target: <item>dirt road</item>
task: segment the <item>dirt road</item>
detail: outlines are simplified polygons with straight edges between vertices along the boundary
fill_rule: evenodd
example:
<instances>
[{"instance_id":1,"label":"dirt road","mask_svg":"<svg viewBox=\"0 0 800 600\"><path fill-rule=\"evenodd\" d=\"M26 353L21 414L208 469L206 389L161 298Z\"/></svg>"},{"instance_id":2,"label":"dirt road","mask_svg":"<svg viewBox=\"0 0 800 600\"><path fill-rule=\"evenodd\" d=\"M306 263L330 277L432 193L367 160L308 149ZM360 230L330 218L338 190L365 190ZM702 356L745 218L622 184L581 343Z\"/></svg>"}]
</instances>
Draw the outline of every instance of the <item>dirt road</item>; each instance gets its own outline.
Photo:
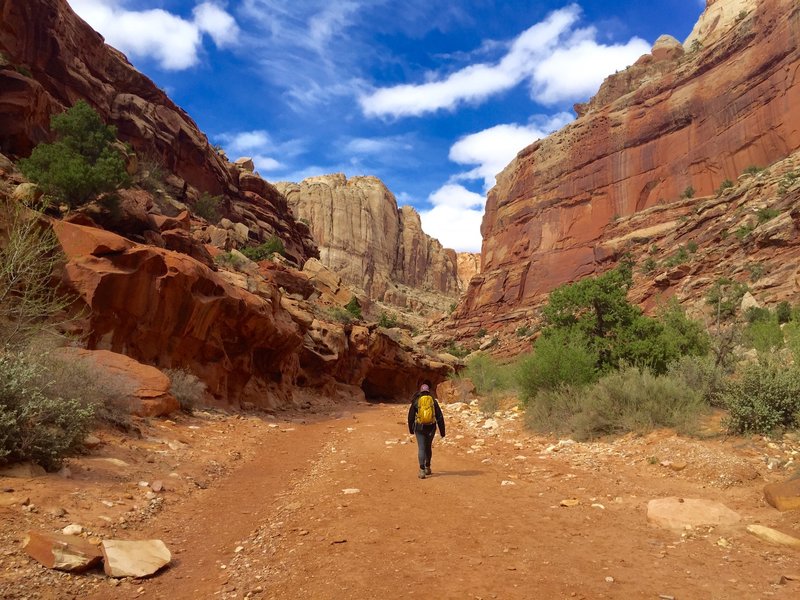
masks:
<instances>
[{"instance_id":1,"label":"dirt road","mask_svg":"<svg viewBox=\"0 0 800 600\"><path fill-rule=\"evenodd\" d=\"M163 509L127 530L128 538L161 537L176 555L171 567L152 579L114 584L99 574L58 578L46 586L28 586L28 598L242 598L377 599L414 598L483 599L638 598L715 599L798 598L800 587L800 551L765 544L744 531L747 523L760 523L798 534L800 515L778 512L764 504L761 493L764 481L788 477L762 468L764 452L791 454L793 448L771 448L764 440L690 441L666 433L595 444L575 444L525 435L510 410L489 423L473 408L447 409L448 438L434 441L433 477L418 480L415 444L406 431L404 405L361 405L311 422L236 420L196 424L195 465L211 459L222 471L197 490L176 487L165 495ZM742 523L728 529L706 527L674 532L647 525L647 501L666 496L715 500L742 514ZM219 460L236 452L231 463Z\"/></svg>"}]
</instances>

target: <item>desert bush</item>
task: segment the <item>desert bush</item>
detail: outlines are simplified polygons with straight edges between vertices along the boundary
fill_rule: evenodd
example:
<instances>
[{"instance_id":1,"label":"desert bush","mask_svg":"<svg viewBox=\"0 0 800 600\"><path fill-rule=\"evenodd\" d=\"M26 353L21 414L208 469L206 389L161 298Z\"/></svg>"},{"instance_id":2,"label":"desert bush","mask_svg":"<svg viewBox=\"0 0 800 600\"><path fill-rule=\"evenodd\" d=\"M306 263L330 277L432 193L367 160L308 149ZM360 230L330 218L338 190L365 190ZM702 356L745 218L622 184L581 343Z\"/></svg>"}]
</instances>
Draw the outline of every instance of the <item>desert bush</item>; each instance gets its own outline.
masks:
<instances>
[{"instance_id":1,"label":"desert bush","mask_svg":"<svg viewBox=\"0 0 800 600\"><path fill-rule=\"evenodd\" d=\"M748 286L746 284L734 281L724 277L717 280L709 291L706 297L706 303L714 308L718 321L732 318L738 310L744 295L748 290Z\"/></svg>"},{"instance_id":2,"label":"desert bush","mask_svg":"<svg viewBox=\"0 0 800 600\"><path fill-rule=\"evenodd\" d=\"M767 222L771 220L780 215L780 211L776 209L768 207L766 207L758 210L756 214L758 223L759 225Z\"/></svg>"},{"instance_id":3,"label":"desert bush","mask_svg":"<svg viewBox=\"0 0 800 600\"><path fill-rule=\"evenodd\" d=\"M517 380L522 401L527 402L541 390L552 390L566 384L578 387L596 381L598 355L581 332L567 330L554 330L536 340L533 351L520 360L517 369Z\"/></svg>"},{"instance_id":4,"label":"desert bush","mask_svg":"<svg viewBox=\"0 0 800 600\"><path fill-rule=\"evenodd\" d=\"M713 406L722 406L720 395L727 383L728 375L724 366L717 364L713 357L709 355L699 356L683 355L669 364L667 375L676 380L683 381L687 389L696 391L705 402Z\"/></svg>"},{"instance_id":5,"label":"desert bush","mask_svg":"<svg viewBox=\"0 0 800 600\"><path fill-rule=\"evenodd\" d=\"M722 398L729 411L728 428L732 433L754 433L769 434L778 431L800 427L800 369L795 365L788 365L777 357L773 356L755 363L747 364L738 375L729 382L722 394Z\"/></svg>"},{"instance_id":6,"label":"desert bush","mask_svg":"<svg viewBox=\"0 0 800 600\"><path fill-rule=\"evenodd\" d=\"M510 390L515 386L515 371L516 367L513 363L509 364L502 364L490 355L482 353L477 353L466 360L465 368L460 375L469 378L475 386L477 392L481 395L490 395L495 392Z\"/></svg>"},{"instance_id":7,"label":"desert bush","mask_svg":"<svg viewBox=\"0 0 800 600\"><path fill-rule=\"evenodd\" d=\"M478 403L478 408L481 413L485 415L491 415L500 409L500 400L496 394L488 394L479 398Z\"/></svg>"},{"instance_id":8,"label":"desert bush","mask_svg":"<svg viewBox=\"0 0 800 600\"><path fill-rule=\"evenodd\" d=\"M180 369L168 369L163 372L169 377L171 385L170 390L173 395L179 402L182 411L191 414L194 409L203 398L206 390L206 385L197 377L193 373Z\"/></svg>"},{"instance_id":9,"label":"desert bush","mask_svg":"<svg viewBox=\"0 0 800 600\"><path fill-rule=\"evenodd\" d=\"M203 192L194 205L194 211L196 215L201 217L210 223L215 224L220 221L220 205L222 200L222 196L213 196L207 192Z\"/></svg>"},{"instance_id":10,"label":"desert bush","mask_svg":"<svg viewBox=\"0 0 800 600\"><path fill-rule=\"evenodd\" d=\"M782 324L787 323L792 320L792 309L790 304L786 301L782 301L776 306L775 313L778 322Z\"/></svg>"},{"instance_id":11,"label":"desert bush","mask_svg":"<svg viewBox=\"0 0 800 600\"><path fill-rule=\"evenodd\" d=\"M15 204L7 203L3 206L6 229L0 235L0 348L21 348L34 338L42 334L58 334L59 327L70 321L64 312L74 299L58 287L54 272L64 259L55 235L42 219L40 214Z\"/></svg>"},{"instance_id":12,"label":"desert bush","mask_svg":"<svg viewBox=\"0 0 800 600\"><path fill-rule=\"evenodd\" d=\"M218 255L213 259L218 265L225 266L235 270L240 268L247 262L242 257L232 252L225 252Z\"/></svg>"},{"instance_id":13,"label":"desert bush","mask_svg":"<svg viewBox=\"0 0 800 600\"><path fill-rule=\"evenodd\" d=\"M56 142L37 144L29 158L19 161L20 170L32 181L36 183L46 192L73 207L79 206L99 194L116 190L129 182L123 157L112 145L116 140L116 129L112 126L106 126L98 114L82 99L65 112L51 118L51 128L57 138Z\"/></svg>"},{"instance_id":14,"label":"desert bush","mask_svg":"<svg viewBox=\"0 0 800 600\"><path fill-rule=\"evenodd\" d=\"M746 346L754 349L761 354L767 353L784 346L784 337L780 325L774 315L770 315L767 319L759 319L748 324L743 331L743 342Z\"/></svg>"},{"instance_id":15,"label":"desert bush","mask_svg":"<svg viewBox=\"0 0 800 600\"><path fill-rule=\"evenodd\" d=\"M353 318L358 320L362 318L362 309L360 303L356 297L352 296L349 302L345 305L345 309Z\"/></svg>"},{"instance_id":16,"label":"desert bush","mask_svg":"<svg viewBox=\"0 0 800 600\"><path fill-rule=\"evenodd\" d=\"M385 328L393 328L398 326L398 318L396 314L391 313L381 312L378 321L378 325Z\"/></svg>"},{"instance_id":17,"label":"desert bush","mask_svg":"<svg viewBox=\"0 0 800 600\"><path fill-rule=\"evenodd\" d=\"M445 349L445 353L446 352L458 358L463 358L470 354L470 350L464 346L455 342L451 342Z\"/></svg>"},{"instance_id":18,"label":"desert bush","mask_svg":"<svg viewBox=\"0 0 800 600\"><path fill-rule=\"evenodd\" d=\"M721 182L720 186L716 192L717 196L721 195L727 190L734 187L734 183L731 179L726 179Z\"/></svg>"},{"instance_id":19,"label":"desert bush","mask_svg":"<svg viewBox=\"0 0 800 600\"><path fill-rule=\"evenodd\" d=\"M255 246L249 246L242 249L241 253L251 260L257 262L263 260L268 260L272 259L274 254L285 255L285 247L281 239L276 236L272 236L262 244Z\"/></svg>"},{"instance_id":20,"label":"desert bush","mask_svg":"<svg viewBox=\"0 0 800 600\"><path fill-rule=\"evenodd\" d=\"M29 460L37 463L49 470L57 468L65 456L77 450L90 429L94 414L93 407L73 398L65 398L48 393L47 386L41 383L44 378L44 368L25 354L8 352L0 355L0 461L8 462Z\"/></svg>"},{"instance_id":21,"label":"desert bush","mask_svg":"<svg viewBox=\"0 0 800 600\"><path fill-rule=\"evenodd\" d=\"M693 198L695 194L695 189L690 185L685 188L686 189L682 192L681 197L682 198L689 199Z\"/></svg>"},{"instance_id":22,"label":"desert bush","mask_svg":"<svg viewBox=\"0 0 800 600\"><path fill-rule=\"evenodd\" d=\"M631 432L644 433L658 427L673 427L683 432L691 432L699 417L707 408L698 391L687 388L682 380L666 375L656 375L648 370L629 366L604 377L592 385L580 389L572 386L565 386L548 390L542 390L526 405L525 422L528 427L540 432L556 432L560 434L570 434L580 441L605 435Z\"/></svg>"}]
</instances>

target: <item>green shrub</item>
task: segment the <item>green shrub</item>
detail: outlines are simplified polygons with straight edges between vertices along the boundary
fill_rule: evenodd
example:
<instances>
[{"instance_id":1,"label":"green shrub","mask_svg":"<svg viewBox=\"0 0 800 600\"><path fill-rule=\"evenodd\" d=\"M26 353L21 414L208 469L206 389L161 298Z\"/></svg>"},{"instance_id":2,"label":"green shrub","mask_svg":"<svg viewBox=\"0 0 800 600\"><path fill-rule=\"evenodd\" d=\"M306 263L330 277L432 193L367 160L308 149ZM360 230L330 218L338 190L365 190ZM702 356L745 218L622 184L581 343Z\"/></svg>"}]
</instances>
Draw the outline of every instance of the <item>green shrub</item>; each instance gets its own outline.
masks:
<instances>
[{"instance_id":1,"label":"green shrub","mask_svg":"<svg viewBox=\"0 0 800 600\"><path fill-rule=\"evenodd\" d=\"M31 460L50 470L57 468L65 456L77 450L91 427L94 409L76 399L48 395L40 382L43 378L43 368L24 354L7 353L0 355L0 461L8 462Z\"/></svg>"},{"instance_id":2,"label":"green shrub","mask_svg":"<svg viewBox=\"0 0 800 600\"><path fill-rule=\"evenodd\" d=\"M778 349L783 347L784 343L783 333L777 320L774 316L770 315L767 319L761 319L749 323L743 332L743 341L745 345L756 350L760 354L768 353L773 350Z\"/></svg>"},{"instance_id":3,"label":"green shrub","mask_svg":"<svg viewBox=\"0 0 800 600\"><path fill-rule=\"evenodd\" d=\"M255 246L249 246L241 249L241 253L251 260L256 262L264 260L271 260L275 254L285 255L285 247L282 240L276 236L272 236L262 244Z\"/></svg>"},{"instance_id":4,"label":"green shrub","mask_svg":"<svg viewBox=\"0 0 800 600\"><path fill-rule=\"evenodd\" d=\"M463 358L470 354L470 350L462 345L456 343L456 342L452 342L446 347L445 351L450 354L458 358Z\"/></svg>"},{"instance_id":5,"label":"green shrub","mask_svg":"<svg viewBox=\"0 0 800 600\"><path fill-rule=\"evenodd\" d=\"M721 404L720 395L727 384L727 374L723 366L716 364L715 360L709 355L699 356L684 355L672 362L668 368L667 375L672 378L683 382L686 388L697 392L704 401L710 405L717 406Z\"/></svg>"},{"instance_id":6,"label":"green shrub","mask_svg":"<svg viewBox=\"0 0 800 600\"><path fill-rule=\"evenodd\" d=\"M800 367L787 365L773 357L771 359L749 364L744 367L739 377L731 380L723 394L723 399L729 411L728 428L732 433L754 433L769 434L781 430L797 428L800 424Z\"/></svg>"},{"instance_id":7,"label":"green shrub","mask_svg":"<svg viewBox=\"0 0 800 600\"><path fill-rule=\"evenodd\" d=\"M596 381L598 357L597 352L593 349L584 335L577 331L563 330L554 330L536 340L533 351L518 362L517 381L523 402L527 402L543 389L551 390L566 384L578 387Z\"/></svg>"},{"instance_id":8,"label":"green shrub","mask_svg":"<svg viewBox=\"0 0 800 600\"><path fill-rule=\"evenodd\" d=\"M218 255L214 258L215 263L236 270L242 267L246 263L239 255L232 252L225 252Z\"/></svg>"},{"instance_id":9,"label":"green shrub","mask_svg":"<svg viewBox=\"0 0 800 600\"><path fill-rule=\"evenodd\" d=\"M737 228L734 232L734 234L741 243L754 231L755 227L749 224L745 224Z\"/></svg>"},{"instance_id":10,"label":"green shrub","mask_svg":"<svg viewBox=\"0 0 800 600\"><path fill-rule=\"evenodd\" d=\"M693 254L697 252L698 248L698 244L694 241L689 241L686 247L689 253Z\"/></svg>"},{"instance_id":11,"label":"green shrub","mask_svg":"<svg viewBox=\"0 0 800 600\"><path fill-rule=\"evenodd\" d=\"M747 322L751 324L757 322L764 321L768 321L772 319L772 314L769 309L755 306L750 306L745 312L745 318Z\"/></svg>"},{"instance_id":12,"label":"green shrub","mask_svg":"<svg viewBox=\"0 0 800 600\"><path fill-rule=\"evenodd\" d=\"M487 415L491 415L498 411L500 407L500 403L498 397L493 394L480 397L478 403L478 408L482 414Z\"/></svg>"},{"instance_id":13,"label":"green shrub","mask_svg":"<svg viewBox=\"0 0 800 600\"><path fill-rule=\"evenodd\" d=\"M349 324L353 322L354 318L352 314L347 310L341 307L332 307L328 309L328 313L331 318L335 321L345 324Z\"/></svg>"},{"instance_id":14,"label":"green shrub","mask_svg":"<svg viewBox=\"0 0 800 600\"><path fill-rule=\"evenodd\" d=\"M360 303L356 297L352 296L349 302L345 306L345 310L354 318L358 320L362 318L362 309Z\"/></svg>"},{"instance_id":15,"label":"green shrub","mask_svg":"<svg viewBox=\"0 0 800 600\"><path fill-rule=\"evenodd\" d=\"M382 311L378 320L378 325L385 328L393 328L398 326L398 319L397 315L392 313L388 314Z\"/></svg>"},{"instance_id":16,"label":"green shrub","mask_svg":"<svg viewBox=\"0 0 800 600\"><path fill-rule=\"evenodd\" d=\"M695 194L695 189L690 185L685 188L685 189L681 195L681 198L689 199L693 198Z\"/></svg>"},{"instance_id":17,"label":"green shrub","mask_svg":"<svg viewBox=\"0 0 800 600\"><path fill-rule=\"evenodd\" d=\"M791 353L795 364L800 366L800 321L796 320L792 320L784 325L783 330L785 344Z\"/></svg>"},{"instance_id":18,"label":"green shrub","mask_svg":"<svg viewBox=\"0 0 800 600\"><path fill-rule=\"evenodd\" d=\"M723 194L727 190L734 187L734 182L729 179L724 179L721 183L719 187L716 192L716 195L719 196Z\"/></svg>"},{"instance_id":19,"label":"green shrub","mask_svg":"<svg viewBox=\"0 0 800 600\"><path fill-rule=\"evenodd\" d=\"M519 327L515 330L515 334L518 338L522 338L530 336L533 332L530 326L525 325Z\"/></svg>"},{"instance_id":20,"label":"green shrub","mask_svg":"<svg viewBox=\"0 0 800 600\"><path fill-rule=\"evenodd\" d=\"M169 377L171 385L169 390L178 401L182 411L191 414L194 409L203 398L206 390L206 385L200 380L194 374L182 369L168 369L163 372Z\"/></svg>"},{"instance_id":21,"label":"green shrub","mask_svg":"<svg viewBox=\"0 0 800 600\"><path fill-rule=\"evenodd\" d=\"M754 283L764 276L766 272L766 268L764 264L759 262L760 263L751 263L746 266L746 268L750 273L750 281Z\"/></svg>"},{"instance_id":22,"label":"green shrub","mask_svg":"<svg viewBox=\"0 0 800 600\"><path fill-rule=\"evenodd\" d=\"M755 175L763 171L765 169L756 165L750 165L742 172L745 174ZM741 15L742 13L746 14L746 12L742 11Z\"/></svg>"},{"instance_id":23,"label":"green shrub","mask_svg":"<svg viewBox=\"0 0 800 600\"><path fill-rule=\"evenodd\" d=\"M771 208L767 207L758 210L756 214L757 216L758 224L762 224L767 222L773 219L779 215L781 211Z\"/></svg>"},{"instance_id":24,"label":"green shrub","mask_svg":"<svg viewBox=\"0 0 800 600\"><path fill-rule=\"evenodd\" d=\"M690 259L689 253L685 247L681 246L676 253L669 257L664 261L664 267L670 268L686 263Z\"/></svg>"},{"instance_id":25,"label":"green shrub","mask_svg":"<svg viewBox=\"0 0 800 600\"><path fill-rule=\"evenodd\" d=\"M515 380L515 364L505 365L501 364L488 354L478 353L467 359L465 367L460 376L469 378L475 386L477 392L481 395L489 395L495 392L505 391L514 387Z\"/></svg>"},{"instance_id":26,"label":"green shrub","mask_svg":"<svg viewBox=\"0 0 800 600\"><path fill-rule=\"evenodd\" d=\"M657 266L657 262L655 260L652 256L648 256L642 263L640 269L641 272L646 275L651 273L656 270Z\"/></svg>"},{"instance_id":27,"label":"green shrub","mask_svg":"<svg viewBox=\"0 0 800 600\"><path fill-rule=\"evenodd\" d=\"M485 337L488 333L487 329L482 327L476 332L475 337L479 339Z\"/></svg>"},{"instance_id":28,"label":"green shrub","mask_svg":"<svg viewBox=\"0 0 800 600\"><path fill-rule=\"evenodd\" d=\"M123 157L112 145L116 139L116 129L112 126L106 126L100 117L86 102L81 100L65 112L51 118L51 127L58 140L52 143L37 145L29 158L19 161L20 170L32 181L36 183L46 192L73 207L79 206L101 193L113 191L129 183Z\"/></svg>"},{"instance_id":29,"label":"green shrub","mask_svg":"<svg viewBox=\"0 0 800 600\"><path fill-rule=\"evenodd\" d=\"M605 435L631 432L644 433L658 427L673 427L683 432L691 432L700 415L708 409L697 391L686 387L682 380L668 376L656 376L649 371L631 367L627 367L605 376L594 384L581 389L571 386L541 390L526 406L525 425L536 431L569 434L579 440L593 439Z\"/></svg>"},{"instance_id":30,"label":"green shrub","mask_svg":"<svg viewBox=\"0 0 800 600\"><path fill-rule=\"evenodd\" d=\"M210 223L215 224L219 222L221 216L220 211L220 207L222 200L222 196L213 196L206 192L203 192L194 205L194 213Z\"/></svg>"},{"instance_id":31,"label":"green shrub","mask_svg":"<svg viewBox=\"0 0 800 600\"><path fill-rule=\"evenodd\" d=\"M791 305L786 301L781 301L776 307L775 312L777 320L781 324L788 323L792 318L792 312Z\"/></svg>"},{"instance_id":32,"label":"green shrub","mask_svg":"<svg viewBox=\"0 0 800 600\"><path fill-rule=\"evenodd\" d=\"M744 295L748 290L748 286L746 284L734 281L724 277L717 280L708 293L706 297L706 303L714 308L718 320L725 320L734 316L738 310Z\"/></svg>"}]
</instances>

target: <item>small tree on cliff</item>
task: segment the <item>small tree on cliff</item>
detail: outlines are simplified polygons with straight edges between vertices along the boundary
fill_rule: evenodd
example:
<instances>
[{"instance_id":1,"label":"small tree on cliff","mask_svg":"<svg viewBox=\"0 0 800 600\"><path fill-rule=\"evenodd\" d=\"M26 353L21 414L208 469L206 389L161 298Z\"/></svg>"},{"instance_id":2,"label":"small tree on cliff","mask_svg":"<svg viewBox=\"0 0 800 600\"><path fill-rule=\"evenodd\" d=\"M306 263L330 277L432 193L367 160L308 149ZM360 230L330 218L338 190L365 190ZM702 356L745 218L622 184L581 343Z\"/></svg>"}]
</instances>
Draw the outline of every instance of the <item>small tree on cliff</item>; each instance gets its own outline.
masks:
<instances>
[{"instance_id":1,"label":"small tree on cliff","mask_svg":"<svg viewBox=\"0 0 800 600\"><path fill-rule=\"evenodd\" d=\"M79 206L99 194L116 190L129 182L123 158L112 146L116 139L116 128L105 125L99 115L82 99L65 112L51 118L51 129L56 135L56 142L37 145L29 158L20 161L19 167L28 178L42 187L44 192L73 207Z\"/></svg>"}]
</instances>

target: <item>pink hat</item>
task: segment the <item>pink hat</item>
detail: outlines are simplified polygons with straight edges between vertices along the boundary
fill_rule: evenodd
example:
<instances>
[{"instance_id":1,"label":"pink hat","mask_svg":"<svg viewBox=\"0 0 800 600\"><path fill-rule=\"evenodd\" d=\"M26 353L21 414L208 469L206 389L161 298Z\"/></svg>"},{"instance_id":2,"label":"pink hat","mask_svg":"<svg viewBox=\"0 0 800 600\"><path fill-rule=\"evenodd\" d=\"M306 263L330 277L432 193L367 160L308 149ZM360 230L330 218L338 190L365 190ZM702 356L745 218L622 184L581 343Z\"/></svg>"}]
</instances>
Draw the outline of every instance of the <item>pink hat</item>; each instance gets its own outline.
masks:
<instances>
[{"instance_id":1,"label":"pink hat","mask_svg":"<svg viewBox=\"0 0 800 600\"><path fill-rule=\"evenodd\" d=\"M420 389L422 391L429 391L430 389L428 385L423 383Z\"/></svg>"}]
</instances>

